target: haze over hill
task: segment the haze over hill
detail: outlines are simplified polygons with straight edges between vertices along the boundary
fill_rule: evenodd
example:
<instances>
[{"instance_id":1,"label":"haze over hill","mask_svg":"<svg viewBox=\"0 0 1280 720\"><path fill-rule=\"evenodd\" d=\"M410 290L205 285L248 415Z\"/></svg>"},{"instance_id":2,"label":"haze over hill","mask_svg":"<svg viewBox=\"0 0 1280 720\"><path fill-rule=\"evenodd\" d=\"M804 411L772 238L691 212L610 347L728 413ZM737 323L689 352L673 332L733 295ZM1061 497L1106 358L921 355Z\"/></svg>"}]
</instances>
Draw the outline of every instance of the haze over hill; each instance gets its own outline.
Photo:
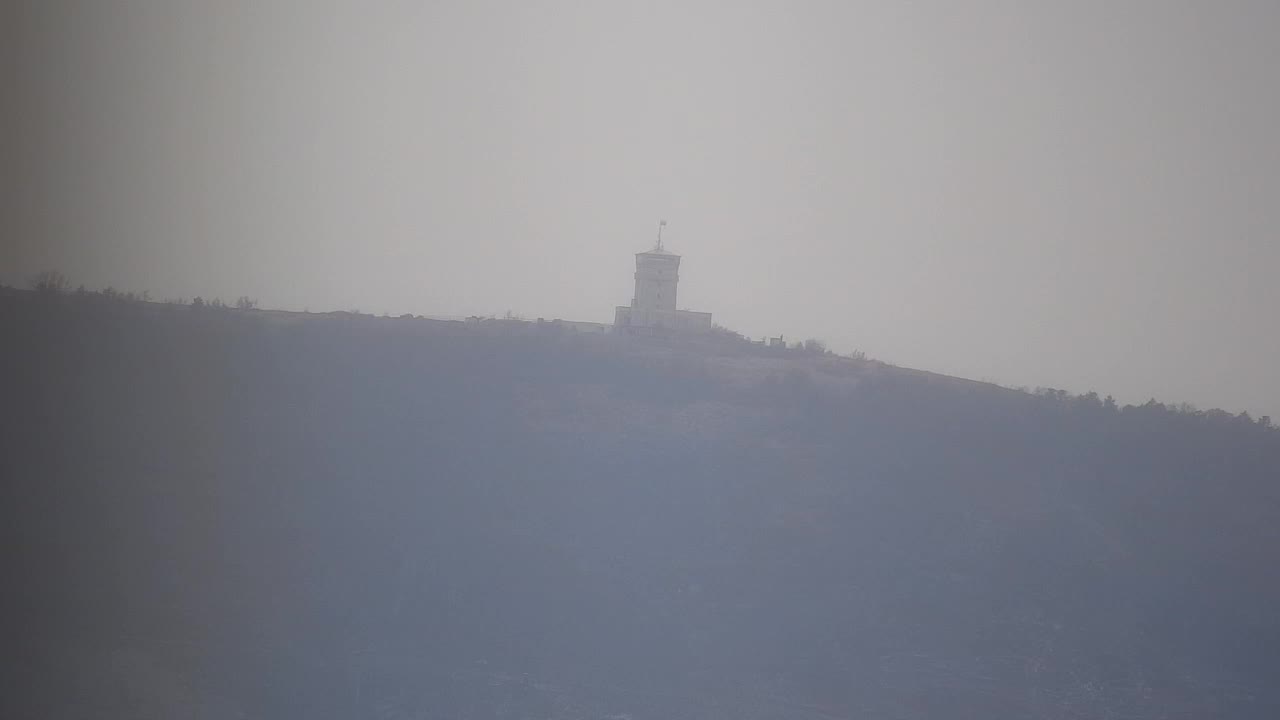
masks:
<instances>
[{"instance_id":1,"label":"haze over hill","mask_svg":"<svg viewBox=\"0 0 1280 720\"><path fill-rule=\"evenodd\" d=\"M552 325L495 320L476 323L198 308L85 295L0 292L0 336L18 339L1 352L0 461L4 566L12 569L3 717L488 718L901 718L1276 718L1280 708L1274 673L1280 665L1280 574L1272 558L1280 538L1280 433L1264 422L1220 412L1179 412L1158 404L1118 407L1095 395L1035 394L827 354L756 347L723 332L680 339L574 334Z\"/></svg>"},{"instance_id":2,"label":"haze over hill","mask_svg":"<svg viewBox=\"0 0 1280 720\"><path fill-rule=\"evenodd\" d=\"M207 3L9 0L0 4L0 551L7 580L0 718L140 718L562 720L1148 720L1280 718L1280 436L1268 415L1280 416L1280 242L1280 2L1147 0L846 2L221 0ZM94 290L9 288L53 268ZM801 348L755 345L780 334Z\"/></svg>"},{"instance_id":3,"label":"haze over hill","mask_svg":"<svg viewBox=\"0 0 1280 720\"><path fill-rule=\"evenodd\" d=\"M1280 2L1125 0L744 3L726 0L658 0L646 3L279 0L168 3L10 0L0 6L6 112L1 113L0 281L18 285L28 274L55 267L92 287L147 288L157 297L250 295L270 307L448 315L517 313L606 323L628 295L631 253L648 247L657 218L671 220L671 242L687 256L688 302L743 333L825 338L838 351L861 350L898 364L1016 385L1108 390L1123 402L1169 401L1279 416L1280 192L1280 42Z\"/></svg>"}]
</instances>

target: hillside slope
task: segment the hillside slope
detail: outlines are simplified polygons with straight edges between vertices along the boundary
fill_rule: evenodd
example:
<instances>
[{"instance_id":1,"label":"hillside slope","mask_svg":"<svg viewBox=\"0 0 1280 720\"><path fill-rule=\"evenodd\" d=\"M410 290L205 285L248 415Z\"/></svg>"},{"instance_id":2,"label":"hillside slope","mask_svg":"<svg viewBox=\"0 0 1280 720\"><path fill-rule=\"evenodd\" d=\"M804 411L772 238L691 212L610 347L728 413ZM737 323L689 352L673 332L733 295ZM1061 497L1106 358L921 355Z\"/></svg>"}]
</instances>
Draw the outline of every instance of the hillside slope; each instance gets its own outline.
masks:
<instances>
[{"instance_id":1,"label":"hillside slope","mask_svg":"<svg viewBox=\"0 0 1280 720\"><path fill-rule=\"evenodd\" d=\"M730 343L681 344L419 320L290 316L8 294L0 299L4 398L0 427L6 566L13 569L9 684L0 706L4 717L489 718L1278 718L1280 490L1280 433L1240 417L1173 412L1156 404L1115 409L1092 398L1034 395L865 362L766 352Z\"/></svg>"}]
</instances>

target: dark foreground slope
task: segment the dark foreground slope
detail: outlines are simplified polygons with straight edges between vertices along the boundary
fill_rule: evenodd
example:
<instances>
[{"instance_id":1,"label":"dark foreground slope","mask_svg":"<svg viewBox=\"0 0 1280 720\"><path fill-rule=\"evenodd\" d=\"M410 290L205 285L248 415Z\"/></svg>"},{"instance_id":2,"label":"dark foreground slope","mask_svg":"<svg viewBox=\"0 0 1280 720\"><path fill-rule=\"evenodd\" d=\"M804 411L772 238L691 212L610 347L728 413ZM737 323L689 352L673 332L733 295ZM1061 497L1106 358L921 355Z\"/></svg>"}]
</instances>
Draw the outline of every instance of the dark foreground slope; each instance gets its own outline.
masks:
<instances>
[{"instance_id":1,"label":"dark foreground slope","mask_svg":"<svg viewBox=\"0 0 1280 720\"><path fill-rule=\"evenodd\" d=\"M1280 443L1275 432L1243 419L1170 412L1157 405L1114 409L1092 400L1033 396L866 363L754 355L742 348L697 348L407 320L311 318L14 296L0 298L0 472L3 476L6 670L0 717L391 718L1280 718L1280 572Z\"/></svg>"}]
</instances>

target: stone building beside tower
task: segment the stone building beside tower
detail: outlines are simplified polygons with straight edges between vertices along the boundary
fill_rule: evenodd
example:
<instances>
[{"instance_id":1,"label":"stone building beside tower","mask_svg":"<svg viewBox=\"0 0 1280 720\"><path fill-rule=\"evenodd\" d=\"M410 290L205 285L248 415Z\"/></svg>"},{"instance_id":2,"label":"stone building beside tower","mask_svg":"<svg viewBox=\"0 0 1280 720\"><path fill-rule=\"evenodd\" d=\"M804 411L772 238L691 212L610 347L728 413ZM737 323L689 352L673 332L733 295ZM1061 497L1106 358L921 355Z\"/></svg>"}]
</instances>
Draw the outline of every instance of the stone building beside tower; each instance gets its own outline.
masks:
<instances>
[{"instance_id":1,"label":"stone building beside tower","mask_svg":"<svg viewBox=\"0 0 1280 720\"><path fill-rule=\"evenodd\" d=\"M680 332L709 332L712 328L712 313L699 312L677 309L677 290L681 257L663 248L661 233L664 222L659 225L658 241L652 250L636 254L635 289L630 305L616 307L614 327L622 331L645 332L675 331Z\"/></svg>"}]
</instances>

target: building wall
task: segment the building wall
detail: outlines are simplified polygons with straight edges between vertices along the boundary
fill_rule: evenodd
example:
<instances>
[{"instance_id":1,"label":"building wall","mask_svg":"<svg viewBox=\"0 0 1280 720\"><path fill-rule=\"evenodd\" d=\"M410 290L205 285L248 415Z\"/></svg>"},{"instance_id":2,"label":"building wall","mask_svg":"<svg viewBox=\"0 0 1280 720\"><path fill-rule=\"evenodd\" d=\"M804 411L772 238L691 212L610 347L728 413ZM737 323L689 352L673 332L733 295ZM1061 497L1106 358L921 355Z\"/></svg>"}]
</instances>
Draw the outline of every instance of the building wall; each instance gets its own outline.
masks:
<instances>
[{"instance_id":1,"label":"building wall","mask_svg":"<svg viewBox=\"0 0 1280 720\"><path fill-rule=\"evenodd\" d=\"M705 312L701 312L678 310L675 313L675 320L679 329L692 332L710 332L713 326L711 313Z\"/></svg>"},{"instance_id":2,"label":"building wall","mask_svg":"<svg viewBox=\"0 0 1280 720\"><path fill-rule=\"evenodd\" d=\"M680 257L670 253L654 251L636 254L635 290L631 306L638 309L676 311L678 272Z\"/></svg>"},{"instance_id":3,"label":"building wall","mask_svg":"<svg viewBox=\"0 0 1280 720\"><path fill-rule=\"evenodd\" d=\"M600 334L605 333L611 330L612 326L602 323L579 321L574 321L555 319L549 325L561 327L568 331L579 333L587 333Z\"/></svg>"},{"instance_id":4,"label":"building wall","mask_svg":"<svg viewBox=\"0 0 1280 720\"><path fill-rule=\"evenodd\" d=\"M683 332L709 332L712 328L712 313L677 310L658 310L618 306L615 313L615 326L622 328L645 328L664 329Z\"/></svg>"}]
</instances>

